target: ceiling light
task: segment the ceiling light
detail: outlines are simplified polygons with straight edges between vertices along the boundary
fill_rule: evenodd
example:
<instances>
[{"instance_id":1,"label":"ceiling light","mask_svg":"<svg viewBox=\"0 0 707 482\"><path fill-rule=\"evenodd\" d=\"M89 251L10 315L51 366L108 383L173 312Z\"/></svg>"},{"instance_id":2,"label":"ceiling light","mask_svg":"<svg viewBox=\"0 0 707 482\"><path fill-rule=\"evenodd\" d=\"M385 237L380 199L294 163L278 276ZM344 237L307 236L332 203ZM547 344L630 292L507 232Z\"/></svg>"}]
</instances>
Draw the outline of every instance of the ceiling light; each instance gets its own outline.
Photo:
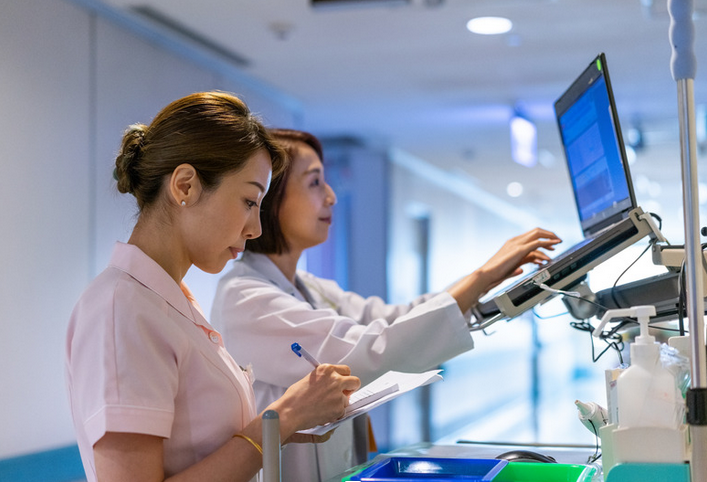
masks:
<instances>
[{"instance_id":1,"label":"ceiling light","mask_svg":"<svg viewBox=\"0 0 707 482\"><path fill-rule=\"evenodd\" d=\"M629 145L625 145L626 159L627 157L628 164L632 166L635 162L637 158L637 154L635 149Z\"/></svg>"},{"instance_id":2,"label":"ceiling light","mask_svg":"<svg viewBox=\"0 0 707 482\"><path fill-rule=\"evenodd\" d=\"M520 183L515 181L508 184L506 190L507 194L511 197L516 198L522 195L523 191L523 185Z\"/></svg>"},{"instance_id":3,"label":"ceiling light","mask_svg":"<svg viewBox=\"0 0 707 482\"><path fill-rule=\"evenodd\" d=\"M468 21L467 25L467 29L473 33L484 35L493 35L502 34L510 31L512 27L512 23L509 19L501 17L478 17Z\"/></svg>"},{"instance_id":4,"label":"ceiling light","mask_svg":"<svg viewBox=\"0 0 707 482\"><path fill-rule=\"evenodd\" d=\"M533 122L515 112L510 121L511 149L512 159L517 163L526 167L532 167L536 165L537 161L537 129Z\"/></svg>"}]
</instances>

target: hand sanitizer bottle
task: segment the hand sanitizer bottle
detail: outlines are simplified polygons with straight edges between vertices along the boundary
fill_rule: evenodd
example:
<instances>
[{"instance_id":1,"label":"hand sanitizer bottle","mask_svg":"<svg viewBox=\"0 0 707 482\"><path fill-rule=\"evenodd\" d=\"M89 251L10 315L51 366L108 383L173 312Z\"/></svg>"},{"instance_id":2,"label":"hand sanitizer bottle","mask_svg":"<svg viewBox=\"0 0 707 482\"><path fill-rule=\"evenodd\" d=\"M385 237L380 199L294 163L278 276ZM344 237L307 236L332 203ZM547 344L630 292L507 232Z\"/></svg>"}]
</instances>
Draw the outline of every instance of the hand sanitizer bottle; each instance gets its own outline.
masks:
<instances>
[{"instance_id":1,"label":"hand sanitizer bottle","mask_svg":"<svg viewBox=\"0 0 707 482\"><path fill-rule=\"evenodd\" d=\"M630 346L631 364L617 379L619 428L644 427L678 428L682 421L682 398L678 390L673 373L662 366L660 358L660 347L648 331L650 316L655 315L655 308L651 306L639 306L631 309L637 319L640 326L640 334Z\"/></svg>"},{"instance_id":2,"label":"hand sanitizer bottle","mask_svg":"<svg viewBox=\"0 0 707 482\"><path fill-rule=\"evenodd\" d=\"M648 325L651 316L655 316L655 306L638 306L627 309L610 310L605 313L594 333L597 337L608 320L615 317L636 317L640 325L640 334L630 346L631 365L621 373L616 381L618 414L618 426L611 424L601 429L603 452L606 438L606 450L609 457L603 472L608 472L616 463L682 463L688 459L686 427L683 423L684 404L673 374L662 365L660 358L660 347L648 332Z\"/></svg>"}]
</instances>

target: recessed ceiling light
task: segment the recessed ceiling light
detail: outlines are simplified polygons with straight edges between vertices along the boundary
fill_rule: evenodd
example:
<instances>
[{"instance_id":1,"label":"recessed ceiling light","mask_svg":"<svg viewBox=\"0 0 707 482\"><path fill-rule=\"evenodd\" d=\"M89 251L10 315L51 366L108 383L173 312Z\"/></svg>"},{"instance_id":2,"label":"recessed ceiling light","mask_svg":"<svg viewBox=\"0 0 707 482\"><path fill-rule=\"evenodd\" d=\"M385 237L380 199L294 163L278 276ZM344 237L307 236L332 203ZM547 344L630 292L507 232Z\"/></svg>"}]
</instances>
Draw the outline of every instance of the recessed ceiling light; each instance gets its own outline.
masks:
<instances>
[{"instance_id":1,"label":"recessed ceiling light","mask_svg":"<svg viewBox=\"0 0 707 482\"><path fill-rule=\"evenodd\" d=\"M512 26L511 20L501 17L478 17L467 21L467 29L473 33L484 35L493 35L506 33L511 30Z\"/></svg>"},{"instance_id":2,"label":"recessed ceiling light","mask_svg":"<svg viewBox=\"0 0 707 482\"><path fill-rule=\"evenodd\" d=\"M514 181L512 182L511 182L507 185L506 190L507 194L511 197L516 198L522 195L524 189L522 184L518 182Z\"/></svg>"}]
</instances>

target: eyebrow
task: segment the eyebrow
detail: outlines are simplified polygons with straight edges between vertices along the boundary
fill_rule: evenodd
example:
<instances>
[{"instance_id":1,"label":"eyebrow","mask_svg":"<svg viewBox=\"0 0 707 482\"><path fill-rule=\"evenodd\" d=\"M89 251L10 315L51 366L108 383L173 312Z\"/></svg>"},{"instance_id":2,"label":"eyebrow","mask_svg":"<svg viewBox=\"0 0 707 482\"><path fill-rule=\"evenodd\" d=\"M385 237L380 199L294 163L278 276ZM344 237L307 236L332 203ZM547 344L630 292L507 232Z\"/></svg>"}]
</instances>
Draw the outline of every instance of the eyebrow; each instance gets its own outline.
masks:
<instances>
[{"instance_id":1,"label":"eyebrow","mask_svg":"<svg viewBox=\"0 0 707 482\"><path fill-rule=\"evenodd\" d=\"M315 173L321 173L323 168L317 167L305 171L302 175L304 176Z\"/></svg>"},{"instance_id":2,"label":"eyebrow","mask_svg":"<svg viewBox=\"0 0 707 482\"><path fill-rule=\"evenodd\" d=\"M258 187L261 192L265 192L266 189L265 188L263 185L256 181L249 181L248 183L257 187Z\"/></svg>"}]
</instances>

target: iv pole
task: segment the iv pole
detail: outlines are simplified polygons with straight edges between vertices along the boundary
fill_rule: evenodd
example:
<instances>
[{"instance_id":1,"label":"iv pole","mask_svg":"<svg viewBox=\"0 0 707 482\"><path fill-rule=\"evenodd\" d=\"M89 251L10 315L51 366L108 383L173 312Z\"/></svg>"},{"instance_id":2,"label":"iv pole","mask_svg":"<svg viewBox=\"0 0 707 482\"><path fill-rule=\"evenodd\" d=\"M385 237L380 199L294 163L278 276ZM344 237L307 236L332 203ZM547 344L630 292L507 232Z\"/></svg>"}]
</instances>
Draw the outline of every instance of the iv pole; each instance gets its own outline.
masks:
<instances>
[{"instance_id":1,"label":"iv pole","mask_svg":"<svg viewBox=\"0 0 707 482\"><path fill-rule=\"evenodd\" d=\"M691 482L707 482L707 398L707 372L704 327L703 271L701 263L703 255L699 240L699 218L697 180L696 140L693 85L696 68L696 61L693 48L694 44L694 28L692 17L694 6L693 0L668 0L668 8L671 18L669 36L672 47L671 71L678 88L678 108L680 135L685 237L685 250L687 297L687 307L692 351L691 386L687 394L687 421L689 425L692 442L692 454L690 466Z\"/></svg>"}]
</instances>

